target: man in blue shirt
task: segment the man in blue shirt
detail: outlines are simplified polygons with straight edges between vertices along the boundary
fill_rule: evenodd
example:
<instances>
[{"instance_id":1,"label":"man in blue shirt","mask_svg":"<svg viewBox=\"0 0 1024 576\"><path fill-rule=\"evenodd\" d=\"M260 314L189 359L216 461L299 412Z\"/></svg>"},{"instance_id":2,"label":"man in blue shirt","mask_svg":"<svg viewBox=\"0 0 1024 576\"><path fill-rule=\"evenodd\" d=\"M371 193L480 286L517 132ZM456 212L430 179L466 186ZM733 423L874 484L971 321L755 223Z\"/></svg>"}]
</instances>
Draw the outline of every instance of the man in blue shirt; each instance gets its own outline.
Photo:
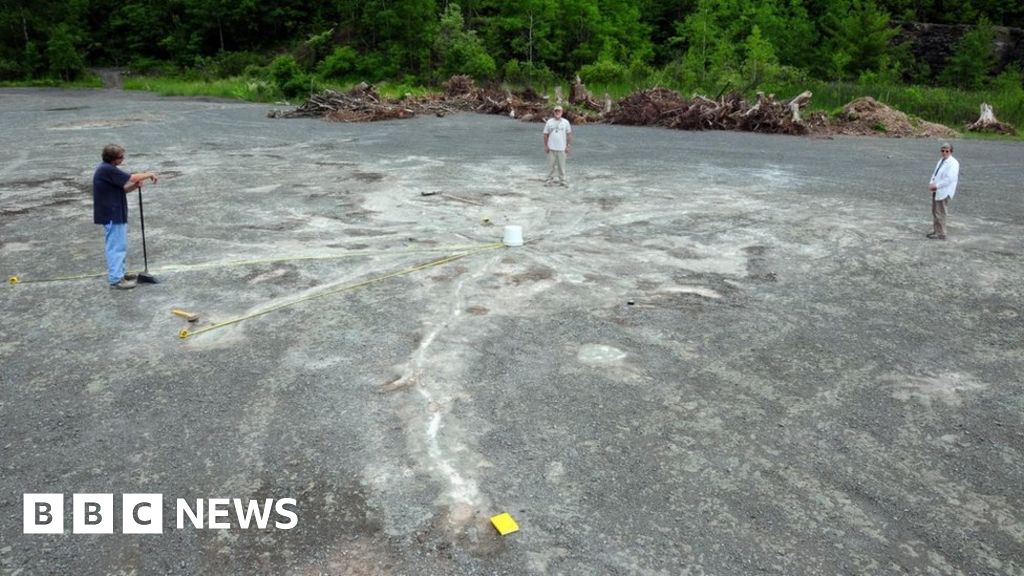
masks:
<instances>
[{"instance_id":1,"label":"man in blue shirt","mask_svg":"<svg viewBox=\"0 0 1024 576\"><path fill-rule=\"evenodd\" d=\"M127 248L127 226L128 204L126 195L140 187L141 183L147 180L157 183L157 174L148 172L130 174L117 167L124 162L125 149L120 146L111 144L104 147L102 154L102 163L97 167L93 177L94 223L103 225L105 230L105 250L108 272L108 281L111 288L130 289L136 286L135 275L125 275Z\"/></svg>"}]
</instances>

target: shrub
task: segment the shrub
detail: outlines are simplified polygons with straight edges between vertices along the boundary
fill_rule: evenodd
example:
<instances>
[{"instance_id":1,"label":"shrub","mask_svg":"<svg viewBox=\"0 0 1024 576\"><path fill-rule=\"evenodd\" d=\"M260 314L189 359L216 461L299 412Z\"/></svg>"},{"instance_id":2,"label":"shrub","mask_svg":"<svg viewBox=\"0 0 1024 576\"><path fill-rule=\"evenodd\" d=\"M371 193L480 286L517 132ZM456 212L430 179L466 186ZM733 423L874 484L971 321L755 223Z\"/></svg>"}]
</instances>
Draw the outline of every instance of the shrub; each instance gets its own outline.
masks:
<instances>
[{"instance_id":1,"label":"shrub","mask_svg":"<svg viewBox=\"0 0 1024 576\"><path fill-rule=\"evenodd\" d=\"M584 83L594 85L620 84L627 80L628 72L626 67L608 58L602 58L595 62L581 67L579 74Z\"/></svg>"},{"instance_id":2,"label":"shrub","mask_svg":"<svg viewBox=\"0 0 1024 576\"><path fill-rule=\"evenodd\" d=\"M275 84L285 97L292 98L308 92L310 88L310 78L302 71L294 57L287 55L282 55L273 60L269 68L270 75Z\"/></svg>"},{"instance_id":3,"label":"shrub","mask_svg":"<svg viewBox=\"0 0 1024 576\"><path fill-rule=\"evenodd\" d=\"M320 78L325 79L344 79L352 75L357 68L359 55L355 49L346 45L337 47L333 52L322 60L317 67L317 73Z\"/></svg>"},{"instance_id":4,"label":"shrub","mask_svg":"<svg viewBox=\"0 0 1024 576\"><path fill-rule=\"evenodd\" d=\"M364 81L373 82L378 82L385 79L394 78L399 75L399 60L391 55L379 52L370 52L362 55L357 61L355 75Z\"/></svg>"},{"instance_id":5,"label":"shrub","mask_svg":"<svg viewBox=\"0 0 1024 576\"><path fill-rule=\"evenodd\" d=\"M177 74L179 71L174 64L143 56L137 56L130 61L128 66L132 74L143 75L156 75L169 76Z\"/></svg>"},{"instance_id":6,"label":"shrub","mask_svg":"<svg viewBox=\"0 0 1024 576\"><path fill-rule=\"evenodd\" d=\"M1018 65L1011 65L996 77L992 81L991 86L992 90L998 93L1011 98L1015 98L1024 99L1024 76Z\"/></svg>"},{"instance_id":7,"label":"shrub","mask_svg":"<svg viewBox=\"0 0 1024 576\"><path fill-rule=\"evenodd\" d=\"M16 62L0 58L0 81L11 81L21 79L23 75L22 68Z\"/></svg>"},{"instance_id":8,"label":"shrub","mask_svg":"<svg viewBox=\"0 0 1024 576\"><path fill-rule=\"evenodd\" d=\"M264 65L266 62L265 58L258 54L251 52L241 51L243 52L233 52L223 53L219 56L216 59L214 68L218 77L224 78L243 75L247 69L254 66L257 67Z\"/></svg>"}]
</instances>

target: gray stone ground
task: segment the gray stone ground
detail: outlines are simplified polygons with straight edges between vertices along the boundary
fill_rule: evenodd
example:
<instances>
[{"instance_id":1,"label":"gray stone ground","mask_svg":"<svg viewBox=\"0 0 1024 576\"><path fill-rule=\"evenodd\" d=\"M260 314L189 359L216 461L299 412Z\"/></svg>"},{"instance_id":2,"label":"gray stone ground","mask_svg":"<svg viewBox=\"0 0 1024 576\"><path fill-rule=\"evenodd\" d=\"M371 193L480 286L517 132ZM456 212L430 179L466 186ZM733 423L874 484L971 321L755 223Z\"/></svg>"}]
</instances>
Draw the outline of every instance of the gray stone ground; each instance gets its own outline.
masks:
<instances>
[{"instance_id":1,"label":"gray stone ground","mask_svg":"<svg viewBox=\"0 0 1024 576\"><path fill-rule=\"evenodd\" d=\"M0 289L0 571L5 574L365 574L1024 575L1024 273L1023 144L959 140L963 186L952 205L950 241L931 241L927 177L939 154L937 140L813 139L578 125L568 189L543 187L540 125L474 115L357 125L267 118L267 106L100 91L1 90L0 100L0 273L27 281ZM91 223L90 178L103 144L125 144L129 170L158 170L164 180L144 189L150 264L163 283L127 292L109 290L101 277L41 284L28 280L103 272L101 229ZM22 493L71 493L163 493L164 535L71 535L22 535ZM301 521L292 531L174 529L174 498L297 498ZM206 325L432 261L461 246L494 242L508 223L523 225L527 246L479 252L453 262L281 309L181 341L174 306L199 313ZM486 519L506 510L520 522L520 532L500 538ZM130 239L133 269L142 265L134 194ZM237 265L233 261L348 254L346 258Z\"/></svg>"}]
</instances>

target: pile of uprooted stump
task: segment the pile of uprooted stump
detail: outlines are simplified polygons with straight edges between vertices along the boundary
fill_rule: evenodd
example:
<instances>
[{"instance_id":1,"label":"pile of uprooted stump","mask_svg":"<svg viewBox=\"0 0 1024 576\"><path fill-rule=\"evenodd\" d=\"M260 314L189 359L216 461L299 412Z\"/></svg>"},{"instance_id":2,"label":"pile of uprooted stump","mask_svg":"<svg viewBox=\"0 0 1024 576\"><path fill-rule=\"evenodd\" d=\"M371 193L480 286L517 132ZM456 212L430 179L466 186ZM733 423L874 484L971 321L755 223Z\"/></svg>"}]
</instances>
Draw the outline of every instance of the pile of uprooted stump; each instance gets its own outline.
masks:
<instances>
[{"instance_id":1,"label":"pile of uprooted stump","mask_svg":"<svg viewBox=\"0 0 1024 576\"><path fill-rule=\"evenodd\" d=\"M714 99L697 95L687 99L671 89L655 88L636 92L614 103L606 94L601 102L596 100L577 77L572 85L565 116L575 124L600 123L661 127L686 130L731 130L794 135L821 135L858 133L848 127L857 117L851 114L849 122L845 114L831 120L821 111L802 116L801 111L810 101L812 94L806 91L789 100L778 100L772 95L759 93L753 102L735 92ZM508 116L525 121L543 121L555 103L563 103L561 88L556 88L554 98L540 95L529 89L517 92L494 86L478 87L469 76L454 76L445 83L443 93L424 96L407 95L394 99L383 98L373 86L363 83L344 93L328 90L312 96L305 103L290 111L271 111L272 117L322 117L332 121L362 122L406 118L422 114L446 115L457 112L470 112ZM872 129L874 135L907 136L934 136L935 130L908 131L900 129ZM890 110L880 103L872 103Z\"/></svg>"}]
</instances>

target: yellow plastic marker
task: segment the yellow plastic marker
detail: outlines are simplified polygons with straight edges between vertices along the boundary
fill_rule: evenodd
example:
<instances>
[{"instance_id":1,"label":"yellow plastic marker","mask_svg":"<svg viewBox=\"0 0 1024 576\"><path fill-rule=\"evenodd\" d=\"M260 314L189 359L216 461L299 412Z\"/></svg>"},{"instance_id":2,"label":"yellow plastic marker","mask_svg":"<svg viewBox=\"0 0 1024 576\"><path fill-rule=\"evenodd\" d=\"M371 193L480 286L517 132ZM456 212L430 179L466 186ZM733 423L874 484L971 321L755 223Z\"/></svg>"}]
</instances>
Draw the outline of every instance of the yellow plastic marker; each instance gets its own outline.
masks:
<instances>
[{"instance_id":1,"label":"yellow plastic marker","mask_svg":"<svg viewBox=\"0 0 1024 576\"><path fill-rule=\"evenodd\" d=\"M12 285L18 284L21 280L16 276L10 276L9 279L9 283Z\"/></svg>"},{"instance_id":2,"label":"yellow plastic marker","mask_svg":"<svg viewBox=\"0 0 1024 576\"><path fill-rule=\"evenodd\" d=\"M178 308L174 308L170 311L175 315L183 318L190 322L196 322L199 318L198 314L195 314Z\"/></svg>"},{"instance_id":3,"label":"yellow plastic marker","mask_svg":"<svg viewBox=\"0 0 1024 576\"><path fill-rule=\"evenodd\" d=\"M519 528L516 522L509 513L503 513L489 518L492 524L502 536L518 531Z\"/></svg>"},{"instance_id":4,"label":"yellow plastic marker","mask_svg":"<svg viewBox=\"0 0 1024 576\"><path fill-rule=\"evenodd\" d=\"M181 339L185 339L189 337L190 336L190 332L186 329L182 329L179 333L179 338Z\"/></svg>"}]
</instances>

